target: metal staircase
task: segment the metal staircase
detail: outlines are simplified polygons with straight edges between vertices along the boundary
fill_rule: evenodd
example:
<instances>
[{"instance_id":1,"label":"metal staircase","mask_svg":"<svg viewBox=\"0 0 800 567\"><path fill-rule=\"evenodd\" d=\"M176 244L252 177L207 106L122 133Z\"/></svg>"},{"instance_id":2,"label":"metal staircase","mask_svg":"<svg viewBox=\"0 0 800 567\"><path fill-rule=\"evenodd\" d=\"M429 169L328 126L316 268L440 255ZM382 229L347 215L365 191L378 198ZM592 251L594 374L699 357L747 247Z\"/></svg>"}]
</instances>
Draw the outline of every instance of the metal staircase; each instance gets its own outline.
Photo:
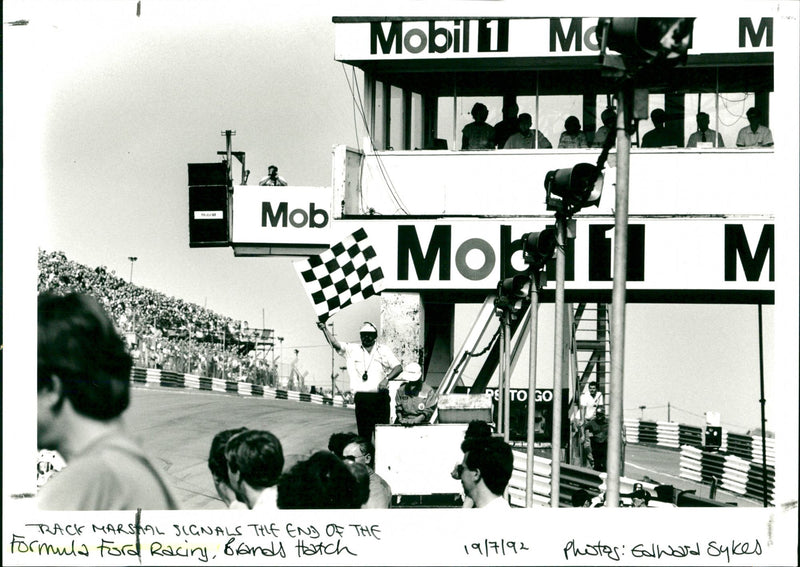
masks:
<instances>
[{"instance_id":1,"label":"metal staircase","mask_svg":"<svg viewBox=\"0 0 800 567\"><path fill-rule=\"evenodd\" d=\"M611 350L611 340L609 318L610 306L606 304L594 304L580 303L569 309L569 323L571 327L571 341L569 351L569 381L571 394L570 417L578 415L580 396L587 383L593 380L597 383L598 391L603 394L603 405L607 407L609 396L609 385ZM579 439L579 432L576 420L571 418L571 442L570 461L574 464L583 464L582 448Z\"/></svg>"}]
</instances>

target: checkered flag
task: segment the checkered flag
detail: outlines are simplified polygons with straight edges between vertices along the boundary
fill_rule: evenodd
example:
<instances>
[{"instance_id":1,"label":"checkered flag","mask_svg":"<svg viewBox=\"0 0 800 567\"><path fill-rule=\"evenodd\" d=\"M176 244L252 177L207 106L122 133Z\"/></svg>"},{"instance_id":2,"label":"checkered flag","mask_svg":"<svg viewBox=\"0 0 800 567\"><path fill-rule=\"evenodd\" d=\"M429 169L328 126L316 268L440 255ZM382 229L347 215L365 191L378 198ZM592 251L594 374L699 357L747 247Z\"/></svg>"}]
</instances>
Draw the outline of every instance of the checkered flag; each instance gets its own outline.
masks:
<instances>
[{"instance_id":1,"label":"checkered flag","mask_svg":"<svg viewBox=\"0 0 800 567\"><path fill-rule=\"evenodd\" d=\"M319 321L324 322L335 313L349 305L366 299L381 292L385 287L383 270L378 263L375 252L364 229L361 228L323 253L294 263L295 268L300 276L304 287L311 299Z\"/></svg>"}]
</instances>

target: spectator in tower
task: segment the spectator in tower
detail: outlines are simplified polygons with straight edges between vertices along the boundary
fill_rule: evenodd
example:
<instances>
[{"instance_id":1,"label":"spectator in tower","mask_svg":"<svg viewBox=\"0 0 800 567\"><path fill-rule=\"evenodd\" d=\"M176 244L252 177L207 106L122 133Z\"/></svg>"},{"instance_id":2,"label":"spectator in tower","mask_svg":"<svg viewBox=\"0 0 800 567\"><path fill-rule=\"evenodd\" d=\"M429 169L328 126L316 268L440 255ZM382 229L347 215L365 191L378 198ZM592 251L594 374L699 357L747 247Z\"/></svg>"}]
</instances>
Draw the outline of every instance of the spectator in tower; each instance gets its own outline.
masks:
<instances>
[{"instance_id":1,"label":"spectator in tower","mask_svg":"<svg viewBox=\"0 0 800 567\"><path fill-rule=\"evenodd\" d=\"M38 297L37 435L40 448L58 451L66 463L64 469L43 487L39 494L39 507L49 510L169 510L178 508L177 501L157 468L123 428L122 415L129 405L130 355L108 316L94 299L86 295L72 293L64 296L45 294Z\"/></svg>"},{"instance_id":2,"label":"spectator in tower","mask_svg":"<svg viewBox=\"0 0 800 567\"><path fill-rule=\"evenodd\" d=\"M770 147L774 146L772 134L769 128L761 124L762 118L762 114L760 110L754 107L750 107L747 112L746 115L750 125L741 129L738 134L736 143L737 147Z\"/></svg>"},{"instance_id":3,"label":"spectator in tower","mask_svg":"<svg viewBox=\"0 0 800 567\"><path fill-rule=\"evenodd\" d=\"M396 412L396 423L404 425L428 424L438 404L438 397L436 391L425 383L425 377L419 364L412 363L405 366L399 379L407 381L398 388L395 396Z\"/></svg>"},{"instance_id":4,"label":"spectator in tower","mask_svg":"<svg viewBox=\"0 0 800 567\"><path fill-rule=\"evenodd\" d=\"M475 103L471 111L473 121L465 126L462 130L462 150L477 150L494 149L495 145L495 135L494 128L485 122L488 117L488 109L483 103Z\"/></svg>"},{"instance_id":5,"label":"spectator in tower","mask_svg":"<svg viewBox=\"0 0 800 567\"><path fill-rule=\"evenodd\" d=\"M592 145L594 147L602 147L610 135L611 139L611 147L613 147L615 143L617 114L612 108L606 108L601 114L601 120L603 124L595 133Z\"/></svg>"},{"instance_id":6,"label":"spectator in tower","mask_svg":"<svg viewBox=\"0 0 800 567\"><path fill-rule=\"evenodd\" d=\"M332 453L327 451L318 451L307 459L297 463L279 480L277 503L279 509L356 509L360 507L360 496L358 482L344 463Z\"/></svg>"},{"instance_id":7,"label":"spectator in tower","mask_svg":"<svg viewBox=\"0 0 800 567\"><path fill-rule=\"evenodd\" d=\"M271 432L260 430L247 430L231 437L224 446L230 484L236 493L239 500L245 503L249 509L277 509L277 484L284 465L284 457L281 443Z\"/></svg>"},{"instance_id":8,"label":"spectator in tower","mask_svg":"<svg viewBox=\"0 0 800 567\"><path fill-rule=\"evenodd\" d=\"M519 123L518 114L519 108L513 97L504 97L504 104L502 109L503 119L494 126L495 142L497 149L503 149L508 138L513 134L519 131Z\"/></svg>"},{"instance_id":9,"label":"spectator in tower","mask_svg":"<svg viewBox=\"0 0 800 567\"><path fill-rule=\"evenodd\" d=\"M552 146L549 140L540 132L531 128L532 124L532 118L530 114L526 113L519 114L519 127L517 132L509 137L504 146L504 149L529 149L537 147L540 149L551 149Z\"/></svg>"},{"instance_id":10,"label":"spectator in tower","mask_svg":"<svg viewBox=\"0 0 800 567\"><path fill-rule=\"evenodd\" d=\"M268 175L259 180L258 186L287 186L288 184L286 180L282 176L278 175L278 168L274 165L270 165L268 168Z\"/></svg>"},{"instance_id":11,"label":"spectator in tower","mask_svg":"<svg viewBox=\"0 0 800 567\"><path fill-rule=\"evenodd\" d=\"M388 381L395 379L402 371L402 366L397 358L387 346L377 343L377 327L366 321L360 330L361 343L340 343L330 332L327 326L322 322L318 322L318 326L334 349L345 358L350 381L350 390L355 393L355 414L359 436L372 441L376 424L388 424L390 420L390 402Z\"/></svg>"},{"instance_id":12,"label":"spectator in tower","mask_svg":"<svg viewBox=\"0 0 800 567\"><path fill-rule=\"evenodd\" d=\"M455 467L452 476L460 481L466 496L470 498L476 508L510 508L508 501L504 497L504 493L513 472L513 454L511 446L500 437L466 437L461 446L464 456L462 462Z\"/></svg>"},{"instance_id":13,"label":"spectator in tower","mask_svg":"<svg viewBox=\"0 0 800 567\"><path fill-rule=\"evenodd\" d=\"M608 439L608 422L606 418L604 406L597 406L594 418L586 421L583 426L584 432L589 438L594 466L594 470L601 472L606 472L606 462Z\"/></svg>"},{"instance_id":14,"label":"spectator in tower","mask_svg":"<svg viewBox=\"0 0 800 567\"><path fill-rule=\"evenodd\" d=\"M724 147L724 143L720 134L709 128L710 118L708 114L704 112L700 112L696 115L697 131L690 135L686 147L688 148L701 147Z\"/></svg>"},{"instance_id":15,"label":"spectator in tower","mask_svg":"<svg viewBox=\"0 0 800 567\"><path fill-rule=\"evenodd\" d=\"M369 499L361 508L380 509L389 508L391 503L392 493L391 489L388 483L374 471L375 461L375 449L373 444L364 438L358 437L345 447L342 459L365 465L369 470Z\"/></svg>"},{"instance_id":16,"label":"spectator in tower","mask_svg":"<svg viewBox=\"0 0 800 567\"><path fill-rule=\"evenodd\" d=\"M579 119L575 116L569 116L565 121L565 131L561 133L558 146L560 148L586 148L588 145L585 134L581 130L581 125Z\"/></svg>"},{"instance_id":17,"label":"spectator in tower","mask_svg":"<svg viewBox=\"0 0 800 567\"><path fill-rule=\"evenodd\" d=\"M665 126L666 120L666 114L663 109L657 108L649 114L654 125L654 129L644 134L641 141L641 148L677 147L678 143L674 139L672 133L667 130Z\"/></svg>"},{"instance_id":18,"label":"spectator in tower","mask_svg":"<svg viewBox=\"0 0 800 567\"><path fill-rule=\"evenodd\" d=\"M211 473L213 482L217 493L228 508L233 509L248 509L247 505L237 499L237 494L230 483L227 460L225 454L225 448L228 440L235 435L248 429L244 427L224 430L216 434L212 440L208 458L208 466Z\"/></svg>"}]
</instances>

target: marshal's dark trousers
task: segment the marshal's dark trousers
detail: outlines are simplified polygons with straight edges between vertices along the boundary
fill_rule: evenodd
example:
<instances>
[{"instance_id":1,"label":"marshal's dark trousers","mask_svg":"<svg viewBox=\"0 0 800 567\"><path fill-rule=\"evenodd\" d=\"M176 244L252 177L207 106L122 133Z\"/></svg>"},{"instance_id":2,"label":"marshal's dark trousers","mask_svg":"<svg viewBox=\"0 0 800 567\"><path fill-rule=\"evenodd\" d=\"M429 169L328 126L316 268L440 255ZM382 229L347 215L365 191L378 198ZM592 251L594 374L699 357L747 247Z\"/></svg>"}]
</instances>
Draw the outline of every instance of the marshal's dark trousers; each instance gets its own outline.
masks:
<instances>
[{"instance_id":1,"label":"marshal's dark trousers","mask_svg":"<svg viewBox=\"0 0 800 567\"><path fill-rule=\"evenodd\" d=\"M355 407L355 414L359 436L371 441L374 433L376 424L388 424L390 420L390 399L388 391L384 390L376 393L368 392L357 392L354 397Z\"/></svg>"}]
</instances>

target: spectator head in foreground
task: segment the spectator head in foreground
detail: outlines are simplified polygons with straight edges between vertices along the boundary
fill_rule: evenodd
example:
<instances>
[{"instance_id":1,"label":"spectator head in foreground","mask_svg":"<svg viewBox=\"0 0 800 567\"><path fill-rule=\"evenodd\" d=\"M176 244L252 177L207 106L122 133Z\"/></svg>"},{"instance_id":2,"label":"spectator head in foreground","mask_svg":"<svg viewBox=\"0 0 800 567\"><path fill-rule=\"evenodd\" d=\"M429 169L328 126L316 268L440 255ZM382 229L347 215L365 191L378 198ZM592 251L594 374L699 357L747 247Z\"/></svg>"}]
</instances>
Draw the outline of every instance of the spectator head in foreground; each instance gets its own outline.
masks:
<instances>
[{"instance_id":1,"label":"spectator head in foreground","mask_svg":"<svg viewBox=\"0 0 800 567\"><path fill-rule=\"evenodd\" d=\"M578 489L572 494L571 499L572 506L580 508L585 507L591 507L591 496L586 490L582 489Z\"/></svg>"},{"instance_id":2,"label":"spectator head in foreground","mask_svg":"<svg viewBox=\"0 0 800 567\"><path fill-rule=\"evenodd\" d=\"M328 450L332 452L341 459L343 458L343 452L346 446L359 436L354 432L338 432L332 434L329 439L328 446Z\"/></svg>"},{"instance_id":3,"label":"spectator head in foreground","mask_svg":"<svg viewBox=\"0 0 800 567\"><path fill-rule=\"evenodd\" d=\"M111 425L129 406L129 380L132 361L124 342L117 333L111 321L97 301L88 296L79 294L57 295L45 294L38 297L38 356L37 360L38 438L40 448L58 450L67 461L81 441L74 436L82 422Z\"/></svg>"},{"instance_id":4,"label":"spectator head in foreground","mask_svg":"<svg viewBox=\"0 0 800 567\"><path fill-rule=\"evenodd\" d=\"M372 443L364 438L356 436L350 442L343 450L343 459L348 460L366 465L370 469L374 470L375 447Z\"/></svg>"},{"instance_id":5,"label":"spectator head in foreground","mask_svg":"<svg viewBox=\"0 0 800 567\"><path fill-rule=\"evenodd\" d=\"M503 498L503 494L513 472L513 453L510 445L498 437L472 437L464 440L461 446L464 456L462 462L456 468L454 475L461 481L465 494L473 500L475 507L480 508L489 506L508 507L507 503Z\"/></svg>"},{"instance_id":6,"label":"spectator head in foreground","mask_svg":"<svg viewBox=\"0 0 800 567\"><path fill-rule=\"evenodd\" d=\"M122 339L117 333L110 319L97 301L90 296L72 293L65 295L42 294L38 299L37 416L38 447L58 451L68 466L45 485L39 495L39 507L52 510L94 510L177 509L177 503L158 469L124 430L121 416L128 406L130 398L129 386L131 358Z\"/></svg>"},{"instance_id":7,"label":"spectator head in foreground","mask_svg":"<svg viewBox=\"0 0 800 567\"><path fill-rule=\"evenodd\" d=\"M228 473L228 467L225 455L225 448L227 443L230 438L237 434L247 430L244 426L239 428L223 430L216 434L212 440L208 458L208 465L217 493L226 505L229 507L234 503L238 501L236 492L231 485Z\"/></svg>"},{"instance_id":8,"label":"spectator head in foreground","mask_svg":"<svg viewBox=\"0 0 800 567\"><path fill-rule=\"evenodd\" d=\"M308 459L297 463L281 477L278 487L277 504L279 509L356 509L360 507L360 494L357 480L343 462L331 452L320 451L315 453Z\"/></svg>"},{"instance_id":9,"label":"spectator head in foreground","mask_svg":"<svg viewBox=\"0 0 800 567\"><path fill-rule=\"evenodd\" d=\"M228 473L231 487L235 490L240 500L247 504L250 509L263 506L268 507L271 501L273 508L276 495L276 485L283 469L284 461L283 449L277 437L269 431L257 430L246 430L229 438L225 446L225 456L227 461Z\"/></svg>"},{"instance_id":10,"label":"spectator head in foreground","mask_svg":"<svg viewBox=\"0 0 800 567\"><path fill-rule=\"evenodd\" d=\"M473 420L468 425L464 437L465 439L473 437L492 437L492 427L488 422L481 420Z\"/></svg>"},{"instance_id":11,"label":"spectator head in foreground","mask_svg":"<svg viewBox=\"0 0 800 567\"><path fill-rule=\"evenodd\" d=\"M357 481L358 489L358 499L359 507L363 507L368 502L370 495L370 470L366 465L349 460L343 460L344 463Z\"/></svg>"}]
</instances>

